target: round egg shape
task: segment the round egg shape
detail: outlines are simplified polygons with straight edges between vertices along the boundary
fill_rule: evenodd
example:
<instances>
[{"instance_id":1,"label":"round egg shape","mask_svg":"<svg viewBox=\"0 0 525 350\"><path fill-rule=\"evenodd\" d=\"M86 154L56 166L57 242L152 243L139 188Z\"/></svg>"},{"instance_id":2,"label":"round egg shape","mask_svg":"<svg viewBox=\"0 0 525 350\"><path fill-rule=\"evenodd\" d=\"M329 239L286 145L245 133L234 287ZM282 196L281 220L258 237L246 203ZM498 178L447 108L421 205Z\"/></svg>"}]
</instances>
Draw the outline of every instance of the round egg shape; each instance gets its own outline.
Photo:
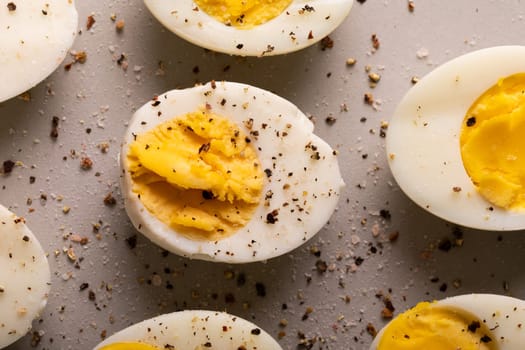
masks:
<instances>
[{"instance_id":1,"label":"round egg shape","mask_svg":"<svg viewBox=\"0 0 525 350\"><path fill-rule=\"evenodd\" d=\"M460 133L468 109L483 93L496 84L500 79L525 71L525 46L502 46L479 50L454 59L437 68L420 80L404 97L399 104L389 124L386 142L386 151L391 172L403 192L421 207L435 215L453 223L472 228L488 230L517 230L525 228L525 212L518 210L508 210L493 205L480 194L465 169L460 148Z\"/></svg>"},{"instance_id":2,"label":"round egg shape","mask_svg":"<svg viewBox=\"0 0 525 350\"><path fill-rule=\"evenodd\" d=\"M47 77L58 67L65 57L73 43L77 29L78 15L73 0L50 0L8 1L0 1L0 75L4 83L0 87L0 102L4 101L24 92L35 86Z\"/></svg>"},{"instance_id":3,"label":"round egg shape","mask_svg":"<svg viewBox=\"0 0 525 350\"><path fill-rule=\"evenodd\" d=\"M167 28L182 38L198 46L215 51L233 55L246 56L268 56L288 53L302 49L319 41L328 35L338 27L348 15L352 7L353 0L313 0L307 1L289 0L290 4L278 15L264 23L248 28L240 28L234 25L226 24L214 18L201 9L191 0L181 0L174 2L167 2L163 0L145 0L145 4L154 16Z\"/></svg>"},{"instance_id":4,"label":"round egg shape","mask_svg":"<svg viewBox=\"0 0 525 350\"><path fill-rule=\"evenodd\" d=\"M159 96L142 107L135 113L126 132L120 154L122 171L121 184L126 210L134 226L151 240L168 251L191 258L233 263L241 263L265 260L287 253L307 241L325 225L336 207L341 190L344 185L339 169L336 152L324 141L313 133L313 124L294 104L272 93L252 86L229 82L211 82L205 85L181 90L173 90ZM260 199L245 224L230 235L221 239L192 239L162 221L143 205L144 196L135 192L128 154L137 137L168 121L178 121L180 116L202 109L227 118L241 131L248 135L245 142L250 144L257 154L261 181ZM187 165L182 161L177 165L170 165L177 174ZM199 158L209 146L209 143L198 148ZM146 145L143 149L157 148ZM212 216L222 216L220 211ZM182 149L186 145L175 146ZM156 196L152 201L159 202ZM208 191L202 190L204 196ZM187 178L193 180L192 175ZM207 189L205 182L203 189Z\"/></svg>"},{"instance_id":5,"label":"round egg shape","mask_svg":"<svg viewBox=\"0 0 525 350\"><path fill-rule=\"evenodd\" d=\"M281 350L280 345L266 332L254 324L239 317L223 312L200 310L185 310L162 315L131 326L113 335L97 346L93 350L108 350L131 349L143 350L166 349L200 349L235 350L240 349L253 350L257 349L274 350Z\"/></svg>"},{"instance_id":6,"label":"round egg shape","mask_svg":"<svg viewBox=\"0 0 525 350\"><path fill-rule=\"evenodd\" d=\"M4 207L0 205L0 308L1 312L0 333L0 349L6 347L25 335L32 327L33 320L40 316L47 302L50 286L50 270L46 255L37 239L27 227L23 218L17 216Z\"/></svg>"},{"instance_id":7,"label":"round egg shape","mask_svg":"<svg viewBox=\"0 0 525 350\"><path fill-rule=\"evenodd\" d=\"M463 325L463 329L457 329L461 333L473 334L474 338L479 339L479 344L470 344L476 349L480 348L503 350L517 350L522 349L525 342L525 327L522 326L525 319L525 301L512 297L493 294L466 294L435 301L430 304L431 308L462 317L468 323ZM369 350L382 350L382 338L387 335L389 325L397 320L395 318L377 334ZM415 325L408 332L414 334L404 334L407 338L420 331ZM442 337L446 339L452 339L452 332L448 332ZM435 319L433 325L442 322ZM425 348L424 343L420 343L421 348ZM432 344L436 345L436 339ZM402 344L402 340L397 344Z\"/></svg>"}]
</instances>

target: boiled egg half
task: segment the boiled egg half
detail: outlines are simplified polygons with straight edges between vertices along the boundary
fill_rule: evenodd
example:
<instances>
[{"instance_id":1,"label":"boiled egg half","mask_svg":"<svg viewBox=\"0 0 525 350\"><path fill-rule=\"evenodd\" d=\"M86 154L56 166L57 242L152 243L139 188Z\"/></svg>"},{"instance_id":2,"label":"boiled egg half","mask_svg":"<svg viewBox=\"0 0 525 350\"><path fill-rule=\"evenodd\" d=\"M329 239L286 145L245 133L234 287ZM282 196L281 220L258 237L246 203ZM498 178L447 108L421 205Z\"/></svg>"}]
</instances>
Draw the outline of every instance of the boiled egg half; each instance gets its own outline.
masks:
<instances>
[{"instance_id":1,"label":"boiled egg half","mask_svg":"<svg viewBox=\"0 0 525 350\"><path fill-rule=\"evenodd\" d=\"M241 349L250 350L281 350L280 345L266 332L254 324L241 318L222 312L199 310L189 310L165 314L139 323L129 327L113 335L97 346L94 350L142 350L181 349L202 350L206 349L227 350L237 350Z\"/></svg>"},{"instance_id":2,"label":"boiled egg half","mask_svg":"<svg viewBox=\"0 0 525 350\"><path fill-rule=\"evenodd\" d=\"M31 329L33 320L40 316L47 302L50 286L50 270L46 255L37 239L27 227L23 218L17 216L4 207L0 205L0 345L0 349L6 347L25 335Z\"/></svg>"},{"instance_id":3,"label":"boiled egg half","mask_svg":"<svg viewBox=\"0 0 525 350\"><path fill-rule=\"evenodd\" d=\"M335 208L343 185L335 151L324 141L313 133L313 124L296 106L272 93L252 86L229 82L212 82L207 84L187 89L170 91L151 100L135 113L126 132L120 155L122 171L122 190L128 215L136 228L154 242L173 253L192 258L237 263L265 260L286 253L307 241L325 225Z\"/></svg>"},{"instance_id":4,"label":"boiled egg half","mask_svg":"<svg viewBox=\"0 0 525 350\"><path fill-rule=\"evenodd\" d=\"M286 53L298 50L313 44L324 38L338 27L350 12L354 0L253 0L241 1L219 0L180 0L176 1L154 0L145 0L145 4L151 12L163 25L176 34L192 43L208 49L233 55L250 56L266 56Z\"/></svg>"},{"instance_id":5,"label":"boiled egg half","mask_svg":"<svg viewBox=\"0 0 525 350\"><path fill-rule=\"evenodd\" d=\"M390 168L401 189L419 205L437 216L463 226L489 230L516 230L525 228L525 127L525 46L504 46L485 49L464 55L442 65L423 78L407 93L398 106L389 124L386 147Z\"/></svg>"},{"instance_id":6,"label":"boiled egg half","mask_svg":"<svg viewBox=\"0 0 525 350\"><path fill-rule=\"evenodd\" d=\"M525 343L525 301L505 296L489 294L470 294L452 297L433 302L421 302L411 309L397 316L378 333L371 346L370 350L465 350L522 350Z\"/></svg>"},{"instance_id":7,"label":"boiled egg half","mask_svg":"<svg viewBox=\"0 0 525 350\"><path fill-rule=\"evenodd\" d=\"M16 1L0 0L0 74L3 82L0 86L0 102L22 93L36 85L50 75L61 63L72 45L76 34L78 18L77 12L73 0L22 0Z\"/></svg>"}]
</instances>

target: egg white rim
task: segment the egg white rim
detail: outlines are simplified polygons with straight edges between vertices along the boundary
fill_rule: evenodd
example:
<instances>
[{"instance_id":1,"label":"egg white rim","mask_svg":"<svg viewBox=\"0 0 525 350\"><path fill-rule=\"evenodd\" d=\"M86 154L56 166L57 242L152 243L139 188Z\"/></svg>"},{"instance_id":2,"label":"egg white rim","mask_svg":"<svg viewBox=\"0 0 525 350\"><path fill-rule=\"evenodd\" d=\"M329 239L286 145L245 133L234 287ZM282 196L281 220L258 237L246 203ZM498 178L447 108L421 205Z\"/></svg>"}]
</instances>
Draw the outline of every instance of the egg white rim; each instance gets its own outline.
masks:
<instances>
[{"instance_id":1,"label":"egg white rim","mask_svg":"<svg viewBox=\"0 0 525 350\"><path fill-rule=\"evenodd\" d=\"M453 296L436 301L434 305L437 307L442 307L465 312L477 318L490 330L498 349L515 350L522 349L525 342L525 301L513 297L495 294L476 293ZM376 350L379 342L389 324L388 322L377 334L369 349ZM518 336L515 332L520 332Z\"/></svg>"},{"instance_id":2,"label":"egg white rim","mask_svg":"<svg viewBox=\"0 0 525 350\"><path fill-rule=\"evenodd\" d=\"M0 90L0 103L16 96L34 87L44 80L55 71L65 58L75 39L77 31L78 21L78 14L74 0L48 0L42 1L42 5L49 5L53 12L54 6L62 2L67 2L67 4L59 14L57 18L65 26L57 31L57 25L53 26L53 31L51 34L42 28L34 28L35 22L32 20L32 31L40 36L44 33L44 39L40 40L47 43L45 50L49 50L49 46L53 50L51 58L48 54L34 57L27 57L30 52L19 53L7 52L2 50L2 45L0 45L0 63L17 55L23 57L20 64L24 65L23 74L16 77L16 83L4 84ZM24 9L27 4L32 2L28 1L16 3L18 12L29 22L33 16L41 13L40 6L35 12L27 13ZM15 35L20 35L17 28L7 28L3 26L0 29L0 37L6 37L16 30ZM12 80L8 73L14 73L0 70L4 79ZM29 50L29 44L25 43L25 48ZM34 69L38 64L39 70ZM1 11L6 11L4 6ZM38 62L39 59L44 61Z\"/></svg>"},{"instance_id":3,"label":"egg white rim","mask_svg":"<svg viewBox=\"0 0 525 350\"><path fill-rule=\"evenodd\" d=\"M495 207L480 196L464 168L460 152L459 142L460 130L465 114L472 103L485 91L497 82L499 78L525 71L525 46L500 46L475 51L453 59L432 71L411 88L400 102L391 119L386 140L386 151L391 172L404 193L422 208L443 219L462 226L486 230L520 230L525 228L525 213L505 210ZM419 147L418 144L439 143L439 153L438 157L425 147ZM416 186L413 177L422 174L426 177L424 185ZM465 214L465 207L480 214L475 216ZM408 135L400 130L404 128L414 130ZM404 161L417 158L417 162ZM447 86L436 90L436 86ZM455 187L461 191L453 191Z\"/></svg>"},{"instance_id":4,"label":"egg white rim","mask_svg":"<svg viewBox=\"0 0 525 350\"><path fill-rule=\"evenodd\" d=\"M93 350L98 350L105 346L120 342L142 342L153 346L164 347L167 343L178 349L181 346L192 349L201 345L198 339L204 339L210 342L215 350L230 344L230 336L234 342L241 342L246 341L250 344L254 343L250 340L255 340L256 344L265 345L264 349L271 350L282 350L281 345L265 331L251 322L239 317L224 312L203 310L186 310L161 315L135 324L116 333L97 345ZM190 337L182 339L180 335L193 333L192 324L196 322L211 324L197 327L196 334L192 334L196 339ZM228 333L223 332L223 327L233 327ZM212 325L218 325L220 330L215 329ZM251 334L253 329L257 329L256 334ZM170 332L168 328L176 328ZM219 331L220 335L216 336Z\"/></svg>"},{"instance_id":5,"label":"egg white rim","mask_svg":"<svg viewBox=\"0 0 525 350\"><path fill-rule=\"evenodd\" d=\"M192 10L197 7L192 0L179 0L170 5L164 0L144 0L145 4L154 16L167 28L182 38L201 47L215 51L233 55L246 56L269 56L293 52L314 44L328 35L340 25L348 15L353 5L353 0L294 0L284 12L270 21L250 29L238 29L232 26L226 26L204 12ZM303 11L308 5L314 11ZM321 25L312 27L312 23ZM185 15L190 13L191 17ZM319 26L320 30L316 30Z\"/></svg>"},{"instance_id":6,"label":"egg white rim","mask_svg":"<svg viewBox=\"0 0 525 350\"><path fill-rule=\"evenodd\" d=\"M39 317L47 304L51 283L51 272L46 255L38 239L28 227L24 220L0 204L0 225L10 225L11 220L16 222L13 230L7 233L3 232L7 227L0 227L0 233L12 235L7 239L3 236L0 245L0 251L5 249L14 255L9 259L8 270L24 274L15 281L4 281L0 271L0 283L5 290L0 294L9 294L9 300L4 296L3 303L8 302L15 308L2 311L2 331L8 332L6 338L0 341L0 348L3 348L15 342L24 336L31 330L33 321ZM24 241L24 251L21 255L14 248L15 241L20 243ZM16 320L17 325L9 324L8 317ZM25 313L21 315L17 312L19 307L25 309ZM14 293L16 301L11 300ZM22 285L22 282L31 284L30 287L26 284ZM6 271L6 267L2 267L2 272ZM24 260L24 254L29 256Z\"/></svg>"},{"instance_id":7,"label":"egg white rim","mask_svg":"<svg viewBox=\"0 0 525 350\"><path fill-rule=\"evenodd\" d=\"M270 111L268 117L276 113L292 119L297 126L302 126L308 133L304 142L312 139L321 154L327 157L328 171L320 177L323 181L316 181L314 186L329 187L326 191L331 193L333 185L333 196L319 195L320 201L315 203L321 203L321 198L330 203L316 204L316 214L307 216L296 228L294 234L287 234L286 227L275 236L270 229L262 233L255 228L259 218L265 217L269 210L261 202L250 220L244 227L244 235L235 234L217 241L200 241L191 239L175 231L151 214L136 197L132 190L132 181L127 171L123 171L121 178L121 186L127 213L134 226L153 242L173 253L190 258L220 262L239 263L262 261L285 254L303 244L315 235L327 223L314 219L321 216L329 219L337 204L340 190L344 185L340 173L336 156L328 144L313 133L313 124L294 104L270 92L248 85L230 82L215 82L187 89L170 91L158 97L157 101L167 101L158 105L151 100L135 113L131 120L122 145L120 159L122 169L126 169L126 156L129 144L134 140L134 135L150 130L158 124L189 112L193 112L207 103L217 108L214 112L231 117L242 129L241 120L234 120L241 117L241 113L229 113L235 104L239 109L245 102L249 102L247 109L267 107ZM271 168L269 157L265 157L265 153L258 152L262 168ZM157 121L153 124L142 124L144 114L155 115ZM223 99L228 99L232 93L242 97L232 102L222 103ZM312 169L313 175L319 175L315 167L310 167L307 173ZM283 228L283 223L277 222L273 227ZM263 190L263 196L268 188L268 182ZM245 121L248 115L243 113L242 117ZM163 111L162 115L157 117L158 111ZM166 109L170 110L171 114L165 113Z\"/></svg>"}]
</instances>

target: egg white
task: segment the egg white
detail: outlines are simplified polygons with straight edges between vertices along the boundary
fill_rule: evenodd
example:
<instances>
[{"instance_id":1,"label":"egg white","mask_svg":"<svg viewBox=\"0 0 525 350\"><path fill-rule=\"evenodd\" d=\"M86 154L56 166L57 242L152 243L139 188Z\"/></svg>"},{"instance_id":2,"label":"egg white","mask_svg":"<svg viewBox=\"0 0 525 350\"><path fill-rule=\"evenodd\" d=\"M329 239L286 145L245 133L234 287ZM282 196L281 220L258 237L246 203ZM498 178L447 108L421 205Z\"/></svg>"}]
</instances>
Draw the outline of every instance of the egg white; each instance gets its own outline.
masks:
<instances>
[{"instance_id":1,"label":"egg white","mask_svg":"<svg viewBox=\"0 0 525 350\"><path fill-rule=\"evenodd\" d=\"M0 204L0 349L5 347L22 337L31 329L32 321L38 317L46 305L50 288L50 270L46 255L37 239L25 224L22 218L18 217Z\"/></svg>"},{"instance_id":2,"label":"egg white","mask_svg":"<svg viewBox=\"0 0 525 350\"><path fill-rule=\"evenodd\" d=\"M164 349L166 345L170 345L177 349L214 349L219 350L240 349L242 345L248 350L262 349L267 350L281 350L280 345L267 333L254 324L239 317L222 312L201 310L186 310L162 315L139 323L129 327L115 334L96 346L94 350L98 350L107 345L122 342L141 342Z\"/></svg>"},{"instance_id":3,"label":"egg white","mask_svg":"<svg viewBox=\"0 0 525 350\"><path fill-rule=\"evenodd\" d=\"M471 104L485 91L493 85L501 78L519 72L525 72L525 46L500 46L476 51L454 59L437 68L422 79L408 91L398 106L390 122L386 142L386 150L391 171L399 186L415 203L437 216L463 226L488 230L517 230L525 228L525 216L523 212L508 211L493 206L478 193L464 168L461 157L459 140L462 123L465 115ZM453 191L454 186L462 190Z\"/></svg>"},{"instance_id":4,"label":"egg white","mask_svg":"<svg viewBox=\"0 0 525 350\"><path fill-rule=\"evenodd\" d=\"M267 56L287 53L299 50L315 43L328 35L340 25L350 12L354 0L294 0L282 14L269 21L251 29L239 29L233 26L227 26L202 11L195 11L196 4L191 0L166 1L162 0L144 0L145 4L154 16L166 27L177 35L194 44L215 51L234 55L247 56ZM312 7L315 11L303 11L306 6Z\"/></svg>"},{"instance_id":5,"label":"egg white","mask_svg":"<svg viewBox=\"0 0 525 350\"><path fill-rule=\"evenodd\" d=\"M436 302L435 306L454 309L476 317L492 332L489 335L493 341L497 343L496 348L500 350L522 350L525 343L525 301L515 298L506 296L491 294L467 294L447 298ZM376 350L382 335L387 325L378 333L369 350Z\"/></svg>"},{"instance_id":6,"label":"egg white","mask_svg":"<svg viewBox=\"0 0 525 350\"><path fill-rule=\"evenodd\" d=\"M3 82L0 86L0 102L22 93L36 85L47 77L58 67L65 57L74 40L77 28L78 16L73 0L26 0L18 1L0 0L0 74ZM13 12L7 8L11 1L17 6Z\"/></svg>"},{"instance_id":7,"label":"egg white","mask_svg":"<svg viewBox=\"0 0 525 350\"><path fill-rule=\"evenodd\" d=\"M217 82L182 90L172 90L158 97L156 103L148 102L135 113L126 132L120 156L123 171L121 185L127 213L136 228L158 245L174 253L191 258L237 263L265 260L288 252L307 241L324 226L335 209L343 183L335 153L329 145L313 133L313 124L294 104L272 93L249 85L227 82ZM147 210L132 190L132 180L127 168L126 156L130 145L134 140L134 135L146 132L160 123L199 109L207 104L212 112L225 117L230 117L246 134L250 135L243 122L253 117L253 129L259 132L258 137L251 137L251 143L256 150L263 169L272 169L272 175L265 179L262 196L270 190L274 193L266 207L263 197L248 224L232 235L219 241L200 241L187 238L160 221ZM275 209L279 209L278 221L273 224L266 223L267 214ZM311 143L317 147L316 153L305 147ZM283 189L285 183L290 185L288 189ZM261 128L261 124L268 124L267 128ZM285 130L288 136L282 136ZM320 159L316 160L317 153Z\"/></svg>"}]
</instances>

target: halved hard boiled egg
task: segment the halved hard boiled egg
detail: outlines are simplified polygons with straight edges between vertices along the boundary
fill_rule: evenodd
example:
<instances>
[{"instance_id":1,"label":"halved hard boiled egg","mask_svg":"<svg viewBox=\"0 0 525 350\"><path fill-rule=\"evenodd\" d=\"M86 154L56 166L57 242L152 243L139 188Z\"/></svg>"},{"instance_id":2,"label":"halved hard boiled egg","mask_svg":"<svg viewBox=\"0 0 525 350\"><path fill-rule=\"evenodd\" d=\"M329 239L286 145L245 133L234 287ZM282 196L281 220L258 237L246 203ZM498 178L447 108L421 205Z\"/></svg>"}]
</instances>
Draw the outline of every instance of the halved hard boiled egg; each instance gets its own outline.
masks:
<instances>
[{"instance_id":1,"label":"halved hard boiled egg","mask_svg":"<svg viewBox=\"0 0 525 350\"><path fill-rule=\"evenodd\" d=\"M227 350L281 350L280 345L266 332L254 324L241 318L223 312L199 310L190 310L166 314L144 321L129 327L113 335L97 346L94 350L140 350L181 349L202 350L206 349Z\"/></svg>"},{"instance_id":2,"label":"halved hard boiled egg","mask_svg":"<svg viewBox=\"0 0 525 350\"><path fill-rule=\"evenodd\" d=\"M171 31L192 43L211 50L235 55L248 56L267 56L292 52L314 44L329 34L339 26L350 12L354 0L312 0L308 1L290 0L254 0L240 1L218 0L180 0L172 2L161 0L145 0L145 4L156 18Z\"/></svg>"},{"instance_id":3,"label":"halved hard boiled egg","mask_svg":"<svg viewBox=\"0 0 525 350\"><path fill-rule=\"evenodd\" d=\"M0 85L0 102L22 93L36 85L50 75L62 62L73 42L76 35L78 16L73 0L28 0L16 1L0 0L0 75L4 83Z\"/></svg>"},{"instance_id":4,"label":"halved hard boiled egg","mask_svg":"<svg viewBox=\"0 0 525 350\"><path fill-rule=\"evenodd\" d=\"M4 207L0 205L0 349L9 345L25 335L32 328L32 321L38 317L46 305L50 288L50 270L46 255L37 239L27 227L23 218L17 216Z\"/></svg>"},{"instance_id":5,"label":"halved hard boiled egg","mask_svg":"<svg viewBox=\"0 0 525 350\"><path fill-rule=\"evenodd\" d=\"M505 296L489 294L470 294L447 298L439 301L431 302L421 302L411 309L397 316L378 333L371 346L370 350L475 350L522 350L525 343L525 301Z\"/></svg>"},{"instance_id":6,"label":"halved hard boiled egg","mask_svg":"<svg viewBox=\"0 0 525 350\"><path fill-rule=\"evenodd\" d=\"M525 140L524 136L525 130L525 46L504 46L485 49L467 54L446 63L423 78L407 93L398 106L389 124L386 146L390 168L401 189L419 205L437 216L463 226L489 230L516 230L525 228Z\"/></svg>"},{"instance_id":7,"label":"halved hard boiled egg","mask_svg":"<svg viewBox=\"0 0 525 350\"><path fill-rule=\"evenodd\" d=\"M343 182L338 165L336 153L329 145L313 133L313 124L295 105L267 91L247 85L228 82L212 83L187 89L170 91L153 99L135 113L126 132L120 155L122 171L122 191L127 212L134 226L154 242L173 253L192 258L237 263L265 260L288 252L310 239L329 219L337 204Z\"/></svg>"}]
</instances>

